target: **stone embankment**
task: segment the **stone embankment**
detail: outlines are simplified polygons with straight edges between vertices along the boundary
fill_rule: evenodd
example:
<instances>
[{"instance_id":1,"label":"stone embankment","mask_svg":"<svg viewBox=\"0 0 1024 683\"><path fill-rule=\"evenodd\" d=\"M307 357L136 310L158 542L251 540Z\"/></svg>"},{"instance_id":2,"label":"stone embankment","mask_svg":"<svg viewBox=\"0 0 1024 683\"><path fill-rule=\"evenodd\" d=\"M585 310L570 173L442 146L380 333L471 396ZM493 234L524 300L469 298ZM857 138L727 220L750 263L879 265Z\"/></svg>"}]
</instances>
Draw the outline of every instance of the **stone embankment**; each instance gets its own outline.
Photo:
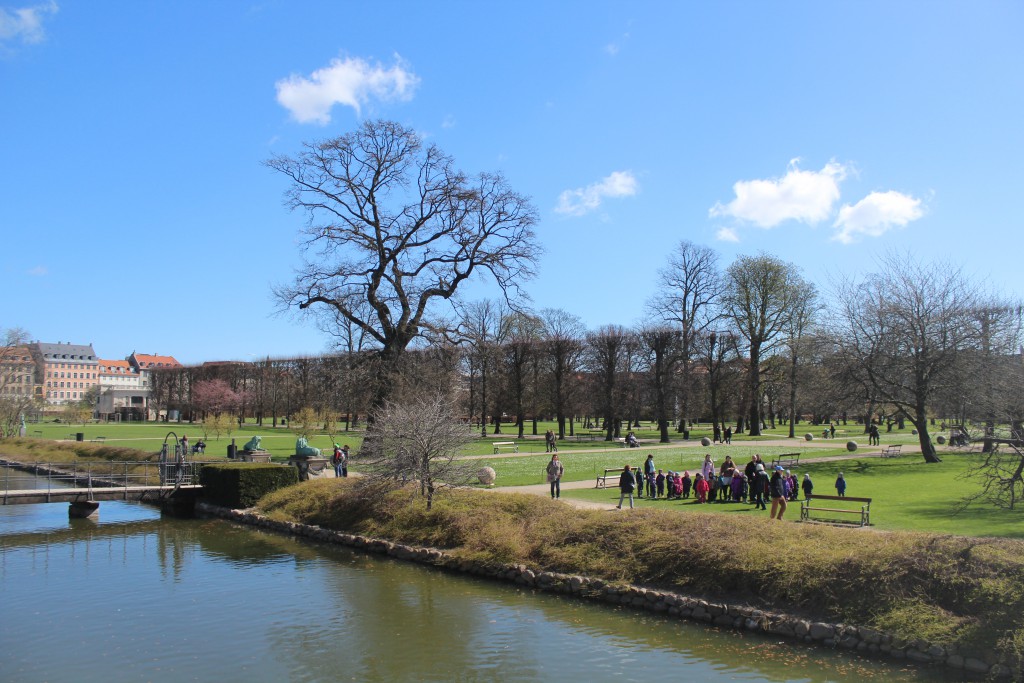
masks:
<instances>
[{"instance_id":1,"label":"stone embankment","mask_svg":"<svg viewBox=\"0 0 1024 683\"><path fill-rule=\"evenodd\" d=\"M746 606L709 601L680 594L574 575L533 570L524 565L498 565L462 559L437 549L413 546L291 522L275 521L248 510L231 510L197 501L195 511L265 529L347 546L374 553L476 576L511 582L525 587L664 614L670 617L701 622L723 628L749 631L806 643L858 652L865 655L928 665L944 666L981 677L1005 679L1013 677L1013 673L1001 665L988 663L975 654L961 651L955 646L933 644L922 640L909 641L862 626L818 622Z\"/></svg>"}]
</instances>

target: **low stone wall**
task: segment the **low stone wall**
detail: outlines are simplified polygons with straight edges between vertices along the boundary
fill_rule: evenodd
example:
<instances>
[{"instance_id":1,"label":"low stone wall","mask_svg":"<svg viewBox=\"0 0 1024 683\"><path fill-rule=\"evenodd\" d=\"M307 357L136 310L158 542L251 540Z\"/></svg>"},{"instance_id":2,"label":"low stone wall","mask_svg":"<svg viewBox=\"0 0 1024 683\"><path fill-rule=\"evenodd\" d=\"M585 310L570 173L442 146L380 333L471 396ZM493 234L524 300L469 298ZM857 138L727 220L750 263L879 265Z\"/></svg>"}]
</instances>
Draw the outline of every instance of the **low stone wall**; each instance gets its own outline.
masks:
<instances>
[{"instance_id":1,"label":"low stone wall","mask_svg":"<svg viewBox=\"0 0 1024 683\"><path fill-rule=\"evenodd\" d=\"M990 664L974 653L961 652L958 647L932 644L922 640L908 641L873 629L851 625L816 622L741 605L713 602L676 593L605 581L582 576L533 570L524 565L497 565L460 559L438 549L418 547L296 523L275 521L249 511L226 509L197 501L195 511L261 528L343 545L374 553L477 576L505 581L537 589L664 614L671 617L701 622L724 628L757 632L786 639L926 665L939 665L976 675L1003 679L1012 677L1012 672L999 664Z\"/></svg>"}]
</instances>

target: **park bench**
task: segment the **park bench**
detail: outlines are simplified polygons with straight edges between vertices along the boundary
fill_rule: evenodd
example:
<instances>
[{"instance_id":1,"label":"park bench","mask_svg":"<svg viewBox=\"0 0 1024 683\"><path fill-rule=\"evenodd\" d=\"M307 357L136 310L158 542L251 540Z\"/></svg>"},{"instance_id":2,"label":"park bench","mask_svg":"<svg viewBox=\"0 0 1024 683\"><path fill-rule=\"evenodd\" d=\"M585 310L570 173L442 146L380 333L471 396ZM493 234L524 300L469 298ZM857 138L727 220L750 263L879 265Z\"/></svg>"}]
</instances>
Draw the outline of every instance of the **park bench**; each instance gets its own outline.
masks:
<instances>
[{"instance_id":1,"label":"park bench","mask_svg":"<svg viewBox=\"0 0 1024 683\"><path fill-rule=\"evenodd\" d=\"M617 482L619 477L624 470L624 468L605 468L603 474L597 476L595 488L606 488L608 479L614 479L617 484Z\"/></svg>"},{"instance_id":2,"label":"park bench","mask_svg":"<svg viewBox=\"0 0 1024 683\"><path fill-rule=\"evenodd\" d=\"M94 438L90 441L97 442L101 442L101 443L106 441L106 437L104 436L98 436Z\"/></svg>"},{"instance_id":3,"label":"park bench","mask_svg":"<svg viewBox=\"0 0 1024 683\"><path fill-rule=\"evenodd\" d=\"M593 432L589 432L581 433L577 432L575 435L576 441L582 441L585 439L592 441L596 440L598 434Z\"/></svg>"},{"instance_id":4,"label":"park bench","mask_svg":"<svg viewBox=\"0 0 1024 683\"><path fill-rule=\"evenodd\" d=\"M886 458L897 457L900 455L901 445L891 445L884 448L881 453L881 457Z\"/></svg>"},{"instance_id":5,"label":"park bench","mask_svg":"<svg viewBox=\"0 0 1024 683\"><path fill-rule=\"evenodd\" d=\"M786 454L781 454L775 457L772 462L772 467L779 466L783 467L783 469L790 469L798 466L799 463L800 453L784 453Z\"/></svg>"},{"instance_id":6,"label":"park bench","mask_svg":"<svg viewBox=\"0 0 1024 683\"><path fill-rule=\"evenodd\" d=\"M813 494L810 498L801 501L801 521L824 521L822 520L811 520L810 512L853 514L860 516L860 527L870 525L870 510L871 498L833 496ZM849 504L846 508L837 507L840 502ZM832 507L818 506L823 501L827 501L824 505L832 505ZM850 523L843 520L828 520L833 522ZM860 507L856 508L855 503L861 503Z\"/></svg>"},{"instance_id":7,"label":"park bench","mask_svg":"<svg viewBox=\"0 0 1024 683\"><path fill-rule=\"evenodd\" d=\"M42 438L42 431L40 430L34 430L33 433L34 436Z\"/></svg>"},{"instance_id":8,"label":"park bench","mask_svg":"<svg viewBox=\"0 0 1024 683\"><path fill-rule=\"evenodd\" d=\"M511 450L516 453L518 453L518 446L516 442L493 442L493 453L497 454L503 449L507 449Z\"/></svg>"},{"instance_id":9,"label":"park bench","mask_svg":"<svg viewBox=\"0 0 1024 683\"><path fill-rule=\"evenodd\" d=\"M626 447L626 441L625 437L619 437L614 439L614 442L618 444L623 447Z\"/></svg>"}]
</instances>

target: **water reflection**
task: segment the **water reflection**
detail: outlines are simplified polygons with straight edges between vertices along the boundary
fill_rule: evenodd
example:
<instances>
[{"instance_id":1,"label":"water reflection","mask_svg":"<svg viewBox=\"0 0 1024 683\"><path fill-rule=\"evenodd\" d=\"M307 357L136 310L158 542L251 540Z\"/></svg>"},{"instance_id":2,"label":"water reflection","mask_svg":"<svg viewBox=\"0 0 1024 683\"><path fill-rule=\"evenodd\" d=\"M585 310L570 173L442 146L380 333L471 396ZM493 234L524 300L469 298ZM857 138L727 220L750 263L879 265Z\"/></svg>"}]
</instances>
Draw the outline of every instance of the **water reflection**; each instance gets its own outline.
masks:
<instances>
[{"instance_id":1,"label":"water reflection","mask_svg":"<svg viewBox=\"0 0 1024 683\"><path fill-rule=\"evenodd\" d=\"M721 632L659 617L532 592L210 520L163 519L153 508L104 502L98 524L66 519L66 505L0 508L0 649L0 680L34 681L64 680L104 670L104 681L336 681L660 681L681 679L771 681L939 680L933 672L906 671L821 650L804 649L749 635ZM24 643L56 643L44 656Z\"/></svg>"}]
</instances>

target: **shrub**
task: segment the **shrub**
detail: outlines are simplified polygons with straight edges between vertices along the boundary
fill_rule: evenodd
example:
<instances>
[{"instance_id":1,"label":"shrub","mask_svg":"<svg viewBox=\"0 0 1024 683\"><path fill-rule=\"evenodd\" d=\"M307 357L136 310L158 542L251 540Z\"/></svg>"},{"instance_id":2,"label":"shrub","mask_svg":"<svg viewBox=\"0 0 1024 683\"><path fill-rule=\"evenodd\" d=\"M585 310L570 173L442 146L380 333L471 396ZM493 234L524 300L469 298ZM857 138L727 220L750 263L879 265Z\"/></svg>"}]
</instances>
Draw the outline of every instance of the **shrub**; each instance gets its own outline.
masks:
<instances>
[{"instance_id":1,"label":"shrub","mask_svg":"<svg viewBox=\"0 0 1024 683\"><path fill-rule=\"evenodd\" d=\"M252 463L217 463L204 465L201 470L200 480L204 487L204 497L213 504L235 509L252 507L262 496L298 482L297 468L272 464Z\"/></svg>"}]
</instances>

